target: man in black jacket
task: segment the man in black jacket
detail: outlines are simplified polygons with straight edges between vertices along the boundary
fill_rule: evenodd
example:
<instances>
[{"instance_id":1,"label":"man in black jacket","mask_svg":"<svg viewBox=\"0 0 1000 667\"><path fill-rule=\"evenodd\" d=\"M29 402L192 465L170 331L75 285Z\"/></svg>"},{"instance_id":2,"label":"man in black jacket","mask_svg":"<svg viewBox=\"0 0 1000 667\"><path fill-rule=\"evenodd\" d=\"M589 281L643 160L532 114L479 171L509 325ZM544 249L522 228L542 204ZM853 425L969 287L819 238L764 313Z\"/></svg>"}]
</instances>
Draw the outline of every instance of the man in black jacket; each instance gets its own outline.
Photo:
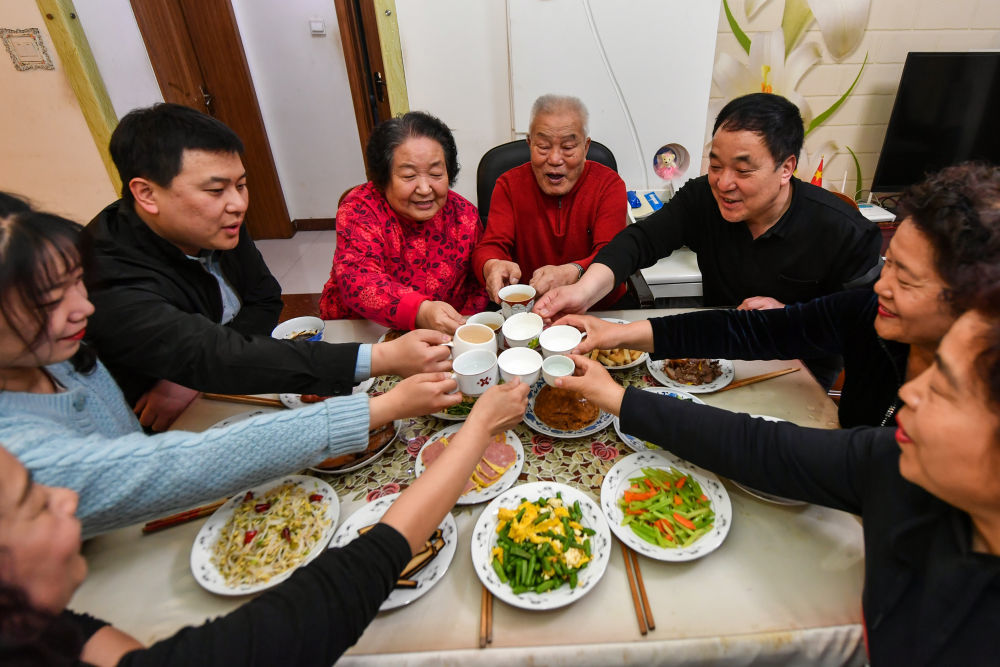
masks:
<instances>
[{"instance_id":1,"label":"man in black jacket","mask_svg":"<svg viewBox=\"0 0 1000 667\"><path fill-rule=\"evenodd\" d=\"M163 431L200 391L231 393L290 392L330 395L348 393L354 383L373 375L447 370L449 350L439 345L449 338L437 332L419 331L380 345L330 344L277 340L269 337L283 306L278 286L242 223L249 203L241 140L224 123L189 108L170 103L131 111L119 122L109 147L123 183L122 198L101 211L85 230L93 246L94 264L86 271L86 283L96 310L89 323L87 336L146 426Z\"/></svg>"}]
</instances>

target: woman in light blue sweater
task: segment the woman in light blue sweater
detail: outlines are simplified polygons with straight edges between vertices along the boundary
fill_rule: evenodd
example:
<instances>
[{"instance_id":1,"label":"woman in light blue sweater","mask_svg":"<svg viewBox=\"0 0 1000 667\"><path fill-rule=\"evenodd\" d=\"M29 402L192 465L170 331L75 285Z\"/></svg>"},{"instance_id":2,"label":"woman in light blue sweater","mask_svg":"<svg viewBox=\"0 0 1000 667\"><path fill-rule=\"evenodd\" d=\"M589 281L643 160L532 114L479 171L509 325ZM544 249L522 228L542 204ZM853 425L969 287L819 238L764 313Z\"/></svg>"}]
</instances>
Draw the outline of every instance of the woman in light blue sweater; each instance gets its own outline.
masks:
<instances>
[{"instance_id":1,"label":"woman in light blue sweater","mask_svg":"<svg viewBox=\"0 0 1000 667\"><path fill-rule=\"evenodd\" d=\"M21 460L40 484L73 488L80 496L78 513L85 537L225 495L334 456L362 451L367 445L369 430L398 419L437 411L461 401L461 394L447 394L456 384L443 372L408 377L387 393L371 399L365 394L334 398L304 409L269 414L203 433L177 431L146 436L110 375L91 350L81 343L88 317L93 311L82 281L83 265L79 225L58 217L31 210L19 200L0 194L0 372L0 442Z\"/></svg>"}]
</instances>

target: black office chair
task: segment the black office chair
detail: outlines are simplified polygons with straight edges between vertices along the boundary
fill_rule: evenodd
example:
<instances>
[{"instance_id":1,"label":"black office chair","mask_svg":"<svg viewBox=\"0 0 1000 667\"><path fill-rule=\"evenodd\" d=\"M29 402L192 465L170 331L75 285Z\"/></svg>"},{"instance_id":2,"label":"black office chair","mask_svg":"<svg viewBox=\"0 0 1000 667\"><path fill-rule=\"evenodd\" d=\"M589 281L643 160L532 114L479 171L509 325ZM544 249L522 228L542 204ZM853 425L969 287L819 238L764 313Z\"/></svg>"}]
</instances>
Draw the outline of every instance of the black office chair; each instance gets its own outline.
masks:
<instances>
[{"instance_id":1,"label":"black office chair","mask_svg":"<svg viewBox=\"0 0 1000 667\"><path fill-rule=\"evenodd\" d=\"M478 207L481 224L486 227L493 190L497 180L503 173L530 161L530 149L526 141L522 139L497 146L489 150L480 160L477 171L477 185ZM650 289L638 270L628 279L628 292L619 303L622 308L630 307L653 308L654 299ZM612 152L604 145L599 142L591 140L587 158L617 171L617 163ZM627 298L631 300L624 303Z\"/></svg>"},{"instance_id":2,"label":"black office chair","mask_svg":"<svg viewBox=\"0 0 1000 667\"><path fill-rule=\"evenodd\" d=\"M526 140L521 139L497 146L489 150L480 160L477 172L477 186L478 206L481 222L485 226L488 215L491 197L496 182L503 173L530 161L530 150ZM609 167L617 172L617 163L611 151L604 145L592 139L587 158Z\"/></svg>"}]
</instances>

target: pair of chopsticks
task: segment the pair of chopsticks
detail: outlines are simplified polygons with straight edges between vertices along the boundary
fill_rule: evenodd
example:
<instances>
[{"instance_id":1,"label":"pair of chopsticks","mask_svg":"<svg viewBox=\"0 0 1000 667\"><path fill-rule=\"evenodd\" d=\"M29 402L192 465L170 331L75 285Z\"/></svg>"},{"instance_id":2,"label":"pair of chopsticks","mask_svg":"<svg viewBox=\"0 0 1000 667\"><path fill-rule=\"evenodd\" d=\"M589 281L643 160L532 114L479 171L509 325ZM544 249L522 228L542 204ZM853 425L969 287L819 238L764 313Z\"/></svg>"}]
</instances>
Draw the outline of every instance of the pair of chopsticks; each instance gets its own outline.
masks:
<instances>
[{"instance_id":1,"label":"pair of chopsticks","mask_svg":"<svg viewBox=\"0 0 1000 667\"><path fill-rule=\"evenodd\" d=\"M493 621L493 594L483 585L482 597L479 642L479 646L481 649L492 643L493 633L492 629Z\"/></svg>"},{"instance_id":2,"label":"pair of chopsticks","mask_svg":"<svg viewBox=\"0 0 1000 667\"><path fill-rule=\"evenodd\" d=\"M620 543L625 561L627 575L641 635L646 635L648 631L655 629L655 624L639 565L637 554L624 544Z\"/></svg>"},{"instance_id":3,"label":"pair of chopsticks","mask_svg":"<svg viewBox=\"0 0 1000 667\"><path fill-rule=\"evenodd\" d=\"M147 534L155 532L184 523L208 516L216 511L219 507L225 503L227 499L222 499L213 503L181 512L159 519L148 522L143 526L142 533Z\"/></svg>"},{"instance_id":4,"label":"pair of chopsticks","mask_svg":"<svg viewBox=\"0 0 1000 667\"><path fill-rule=\"evenodd\" d=\"M251 395L235 395L211 393L203 393L202 397L206 399L229 402L247 404L260 406L284 408L284 404L278 399L269 398Z\"/></svg>"},{"instance_id":5,"label":"pair of chopsticks","mask_svg":"<svg viewBox=\"0 0 1000 667\"><path fill-rule=\"evenodd\" d=\"M767 380L798 371L800 368L787 368L777 371L775 371L735 381L717 391L716 393L738 388Z\"/></svg>"}]
</instances>

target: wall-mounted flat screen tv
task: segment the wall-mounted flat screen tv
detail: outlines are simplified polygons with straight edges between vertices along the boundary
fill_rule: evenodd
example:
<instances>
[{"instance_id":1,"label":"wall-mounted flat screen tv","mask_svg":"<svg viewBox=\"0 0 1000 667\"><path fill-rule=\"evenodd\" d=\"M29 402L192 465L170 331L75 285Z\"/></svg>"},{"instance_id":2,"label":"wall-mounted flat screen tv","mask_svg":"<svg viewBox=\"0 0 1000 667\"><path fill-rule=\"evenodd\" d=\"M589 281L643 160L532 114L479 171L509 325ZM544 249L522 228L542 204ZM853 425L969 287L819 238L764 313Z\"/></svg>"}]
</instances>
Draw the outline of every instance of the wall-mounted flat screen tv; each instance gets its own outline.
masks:
<instances>
[{"instance_id":1,"label":"wall-mounted flat screen tv","mask_svg":"<svg viewBox=\"0 0 1000 667\"><path fill-rule=\"evenodd\" d=\"M923 179L924 175L950 165L969 160L978 160L1000 164L1000 52L910 52L906 59L882 149L873 179L872 190L876 192L897 192Z\"/></svg>"}]
</instances>

